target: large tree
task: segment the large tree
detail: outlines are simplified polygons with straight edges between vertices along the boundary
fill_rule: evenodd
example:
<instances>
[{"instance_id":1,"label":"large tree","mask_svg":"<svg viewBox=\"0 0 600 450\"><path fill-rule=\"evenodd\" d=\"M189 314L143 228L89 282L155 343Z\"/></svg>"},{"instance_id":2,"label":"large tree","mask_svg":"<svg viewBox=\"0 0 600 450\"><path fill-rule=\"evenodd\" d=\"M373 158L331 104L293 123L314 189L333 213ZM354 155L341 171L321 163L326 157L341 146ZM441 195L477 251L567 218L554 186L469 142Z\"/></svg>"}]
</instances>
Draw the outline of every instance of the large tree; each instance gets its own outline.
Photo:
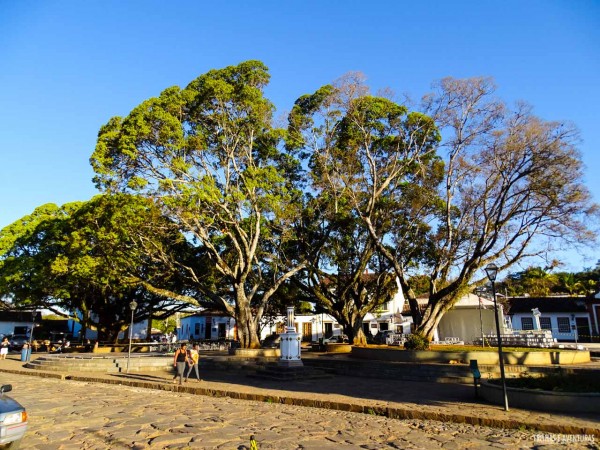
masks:
<instances>
[{"instance_id":1,"label":"large tree","mask_svg":"<svg viewBox=\"0 0 600 450\"><path fill-rule=\"evenodd\" d=\"M143 230L147 232L146 239L156 247L169 247L170 251L186 252L186 247L184 238L169 226L169 221L159 215L152 203L145 199L120 195L116 196L98 196L87 202L71 203L59 208L54 205L44 205L31 214L0 231L0 242L3 250L0 256L0 292L10 298L15 306L24 305L50 309L60 313L78 314L84 329L93 326L99 330L99 339L112 341L116 340L119 332L128 325L130 315L129 302L134 300L139 304L135 314L136 321L150 318L181 307L181 304L150 293L139 282L140 273L173 289L182 285L179 274L166 272L163 267L138 249L137 242Z\"/></svg>"},{"instance_id":2,"label":"large tree","mask_svg":"<svg viewBox=\"0 0 600 450\"><path fill-rule=\"evenodd\" d=\"M296 188L299 166L292 154L281 149L280 140L283 132L272 126L273 105L262 95L269 78L268 70L261 62L249 61L238 65L210 71L194 80L184 90L177 87L168 88L157 97L143 102L126 117L113 117L100 131L91 162L97 175L95 179L97 186L106 190L138 193L154 199L168 216L177 223L192 243L196 243L207 254L207 259L219 277L218 290L208 289L201 275L188 265L182 266L195 286L196 296L178 296L196 304L200 296L212 302L212 306L235 318L242 347L260 346L257 330L269 299L281 284L301 268L302 264L281 251L293 237L289 225L298 215L301 197ZM177 295L164 290L154 290L164 295ZM153 290L152 282L146 286Z\"/></svg>"},{"instance_id":3,"label":"large tree","mask_svg":"<svg viewBox=\"0 0 600 450\"><path fill-rule=\"evenodd\" d=\"M290 115L288 145L300 148L310 155L312 189L315 199L310 206L318 213L308 222L317 220L308 233L303 231L310 262L304 282L323 306L343 324L346 331L358 343L364 342L361 324L365 314L374 310L390 298L391 291L396 287L395 279L398 274L400 282L406 286L404 265L423 257L426 246L422 239L429 227L422 220L435 204L435 187L441 173L441 165L435 151L439 136L433 121L424 114L413 112L389 99L369 94L360 74L351 74L330 85L298 99ZM415 296L409 290L411 307L418 313ZM396 239L405 234L400 245L396 245Z\"/></svg>"},{"instance_id":4,"label":"large tree","mask_svg":"<svg viewBox=\"0 0 600 450\"><path fill-rule=\"evenodd\" d=\"M390 262L410 303L417 330L430 338L444 313L461 297L486 280L480 269L494 260L503 271L521 259L548 252L556 242L585 243L594 237L589 225L597 216L597 209L582 181L582 163L576 147L578 135L574 127L564 123L548 122L533 115L530 108L522 104L512 109L494 96L494 87L489 79L442 80L434 93L425 98L423 114L412 113L388 100L368 95L360 81L354 78L340 89L326 87L297 101L298 110L291 118L291 142L311 152L315 177L312 188L330 202L336 211L349 208L362 223L380 254ZM421 316L407 276L421 273L429 277L429 304ZM445 160L441 161L436 154L440 129Z\"/></svg>"},{"instance_id":5,"label":"large tree","mask_svg":"<svg viewBox=\"0 0 600 450\"><path fill-rule=\"evenodd\" d=\"M576 129L568 123L545 121L532 114L531 108L521 103L512 109L495 97L495 86L488 78L457 79L447 78L438 83L434 92L425 98L425 111L434 118L442 131L446 162L444 181L438 194L443 200L443 207L439 209L435 227L430 235L431 245L428 261L421 266L431 279L429 302L418 330L431 337L443 314L462 296L474 287L487 281L479 269L494 261L503 271L524 258L546 254L560 242L575 245L588 242L595 237L590 227L596 219L598 210L583 182L583 168L577 145L579 137Z\"/></svg>"},{"instance_id":6,"label":"large tree","mask_svg":"<svg viewBox=\"0 0 600 450\"><path fill-rule=\"evenodd\" d=\"M365 315L374 312L391 299L396 289L395 275L390 271L389 263L378 255L371 239L359 220L351 215L328 215L319 219L306 220L312 225L310 229L303 229L306 242L307 268L295 278L295 282L309 295L313 298L318 310L326 312L335 318L351 342L357 345L366 345L366 338L362 326ZM307 212L316 213L309 207Z\"/></svg>"}]
</instances>

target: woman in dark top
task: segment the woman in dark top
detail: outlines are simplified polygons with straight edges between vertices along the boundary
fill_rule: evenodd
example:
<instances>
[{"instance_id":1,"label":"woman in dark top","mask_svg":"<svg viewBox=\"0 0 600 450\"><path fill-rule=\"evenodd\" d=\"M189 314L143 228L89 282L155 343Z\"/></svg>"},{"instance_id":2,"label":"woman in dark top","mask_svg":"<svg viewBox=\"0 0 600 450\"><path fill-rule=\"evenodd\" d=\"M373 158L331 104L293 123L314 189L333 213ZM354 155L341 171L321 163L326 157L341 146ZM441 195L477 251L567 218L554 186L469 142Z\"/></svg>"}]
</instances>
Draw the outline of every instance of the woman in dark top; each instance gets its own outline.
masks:
<instances>
[{"instance_id":1,"label":"woman in dark top","mask_svg":"<svg viewBox=\"0 0 600 450\"><path fill-rule=\"evenodd\" d=\"M188 358L187 345L186 343L182 343L179 349L175 352L174 357L174 361L173 365L176 369L176 373L173 379L173 383L177 383L176 382L177 377L179 377L179 384L183 384L183 379L187 361Z\"/></svg>"}]
</instances>

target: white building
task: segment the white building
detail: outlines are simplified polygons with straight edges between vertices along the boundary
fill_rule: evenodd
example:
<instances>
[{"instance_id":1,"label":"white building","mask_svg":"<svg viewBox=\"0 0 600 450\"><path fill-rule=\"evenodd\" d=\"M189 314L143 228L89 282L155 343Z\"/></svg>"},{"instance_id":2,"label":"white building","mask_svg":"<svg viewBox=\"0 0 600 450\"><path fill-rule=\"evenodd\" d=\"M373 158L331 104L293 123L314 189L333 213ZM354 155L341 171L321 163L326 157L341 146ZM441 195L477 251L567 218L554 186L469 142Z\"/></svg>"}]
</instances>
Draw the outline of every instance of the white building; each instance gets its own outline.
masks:
<instances>
[{"instance_id":1,"label":"white building","mask_svg":"<svg viewBox=\"0 0 600 450\"><path fill-rule=\"evenodd\" d=\"M438 325L434 340L443 341L448 338L455 337L466 343L472 343L483 335L496 334L494 311L494 302L486 298L478 296L475 294L469 294L462 298L448 311L444 315ZM499 304L498 309L499 324L501 324L501 333L505 333L506 329L503 330L504 318L503 306Z\"/></svg>"},{"instance_id":2,"label":"white building","mask_svg":"<svg viewBox=\"0 0 600 450\"><path fill-rule=\"evenodd\" d=\"M590 315L586 305L586 297L545 297L541 298L525 297L510 298L510 313L514 330L535 330L537 325L533 310L539 310L539 325L541 329L551 330L553 338L560 342L589 342L591 337Z\"/></svg>"}]
</instances>

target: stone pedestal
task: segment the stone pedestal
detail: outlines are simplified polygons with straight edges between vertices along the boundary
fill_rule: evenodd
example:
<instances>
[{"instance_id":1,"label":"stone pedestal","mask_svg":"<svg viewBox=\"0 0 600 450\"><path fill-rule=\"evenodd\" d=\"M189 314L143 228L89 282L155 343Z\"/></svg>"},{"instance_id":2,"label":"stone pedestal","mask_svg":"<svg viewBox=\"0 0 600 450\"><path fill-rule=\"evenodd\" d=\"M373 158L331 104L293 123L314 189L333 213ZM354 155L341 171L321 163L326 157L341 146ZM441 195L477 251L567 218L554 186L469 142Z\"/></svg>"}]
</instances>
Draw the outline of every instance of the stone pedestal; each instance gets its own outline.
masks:
<instances>
[{"instance_id":1,"label":"stone pedestal","mask_svg":"<svg viewBox=\"0 0 600 450\"><path fill-rule=\"evenodd\" d=\"M280 349L281 353L280 359L278 365L285 367L294 367L303 366L301 359L301 334L294 331L288 331L281 335Z\"/></svg>"},{"instance_id":2,"label":"stone pedestal","mask_svg":"<svg viewBox=\"0 0 600 450\"><path fill-rule=\"evenodd\" d=\"M286 332L281 335L280 347L281 355L278 365L282 367L296 367L303 366L301 359L301 334L296 332L294 325L294 312L293 307L287 307L287 323Z\"/></svg>"}]
</instances>

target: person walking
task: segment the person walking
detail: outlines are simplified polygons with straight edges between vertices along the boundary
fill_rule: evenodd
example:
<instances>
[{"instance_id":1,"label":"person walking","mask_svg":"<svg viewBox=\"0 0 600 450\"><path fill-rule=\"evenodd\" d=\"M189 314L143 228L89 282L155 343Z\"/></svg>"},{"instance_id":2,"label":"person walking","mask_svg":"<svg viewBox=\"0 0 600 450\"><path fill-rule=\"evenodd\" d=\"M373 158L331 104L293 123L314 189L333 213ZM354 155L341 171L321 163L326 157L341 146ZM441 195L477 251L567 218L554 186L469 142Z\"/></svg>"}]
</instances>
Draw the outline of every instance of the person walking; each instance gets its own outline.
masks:
<instances>
[{"instance_id":1,"label":"person walking","mask_svg":"<svg viewBox=\"0 0 600 450\"><path fill-rule=\"evenodd\" d=\"M9 350L10 344L7 337L4 337L1 343L0 344L0 359L6 359Z\"/></svg>"},{"instance_id":2,"label":"person walking","mask_svg":"<svg viewBox=\"0 0 600 450\"><path fill-rule=\"evenodd\" d=\"M173 379L173 383L177 383L176 382L177 377L179 377L179 385L183 384L183 379L186 366L188 358L187 343L182 343L179 349L177 349L174 355L174 361L173 365L176 369L176 373Z\"/></svg>"},{"instance_id":3,"label":"person walking","mask_svg":"<svg viewBox=\"0 0 600 450\"><path fill-rule=\"evenodd\" d=\"M192 349L188 351L189 356L188 361L188 371L184 381L187 381L192 370L194 368L198 382L202 381L199 375L199 344L194 344Z\"/></svg>"}]
</instances>

